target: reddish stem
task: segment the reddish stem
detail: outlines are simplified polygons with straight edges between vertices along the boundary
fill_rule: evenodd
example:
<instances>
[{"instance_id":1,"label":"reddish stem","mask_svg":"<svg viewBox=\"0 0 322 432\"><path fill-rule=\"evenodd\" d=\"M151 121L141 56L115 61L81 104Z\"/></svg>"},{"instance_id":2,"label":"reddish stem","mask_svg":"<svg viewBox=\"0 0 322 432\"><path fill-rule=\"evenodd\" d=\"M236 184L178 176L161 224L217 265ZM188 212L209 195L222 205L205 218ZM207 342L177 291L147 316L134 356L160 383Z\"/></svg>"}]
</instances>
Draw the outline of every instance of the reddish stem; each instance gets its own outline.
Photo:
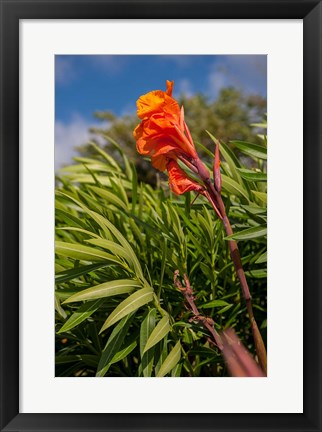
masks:
<instances>
[{"instance_id":1,"label":"reddish stem","mask_svg":"<svg viewBox=\"0 0 322 432\"><path fill-rule=\"evenodd\" d=\"M243 268L239 251L236 240L229 240L228 242L231 256L238 278L240 282L243 296L245 300L254 339L257 354L260 365L265 373L267 373L267 360L266 349L254 317L250 292L245 274ZM199 170L199 174L208 192L210 199L208 198L218 215L218 211L219 211L227 236L231 236L233 233L225 208L221 195L215 188L210 179L208 171L199 159L196 165ZM207 193L203 195L207 197Z\"/></svg>"},{"instance_id":2,"label":"reddish stem","mask_svg":"<svg viewBox=\"0 0 322 432\"><path fill-rule=\"evenodd\" d=\"M202 316L199 311L195 303L195 300L192 288L191 287L190 282L185 273L184 275L185 287L183 287L181 283L178 279L179 272L177 269L174 274L174 283L177 288L182 292L186 300L188 307L194 315L193 319L201 323L210 332L213 339L216 344L220 350L223 350L223 345L221 339L219 335L214 328L214 324L213 320L207 317Z\"/></svg>"}]
</instances>

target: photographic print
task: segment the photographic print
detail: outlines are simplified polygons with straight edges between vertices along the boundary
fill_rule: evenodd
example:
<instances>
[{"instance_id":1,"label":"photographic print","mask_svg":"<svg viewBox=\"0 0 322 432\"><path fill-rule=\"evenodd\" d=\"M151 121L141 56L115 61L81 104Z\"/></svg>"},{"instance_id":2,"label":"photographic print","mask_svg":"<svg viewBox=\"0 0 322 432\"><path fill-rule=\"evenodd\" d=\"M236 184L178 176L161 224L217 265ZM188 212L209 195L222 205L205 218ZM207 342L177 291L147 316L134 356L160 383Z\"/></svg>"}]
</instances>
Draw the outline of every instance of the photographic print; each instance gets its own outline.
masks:
<instances>
[{"instance_id":1,"label":"photographic print","mask_svg":"<svg viewBox=\"0 0 322 432\"><path fill-rule=\"evenodd\" d=\"M55 55L55 172L56 176L55 241L55 292L56 340L55 377L267 377L267 371L267 79L267 55Z\"/></svg>"}]
</instances>

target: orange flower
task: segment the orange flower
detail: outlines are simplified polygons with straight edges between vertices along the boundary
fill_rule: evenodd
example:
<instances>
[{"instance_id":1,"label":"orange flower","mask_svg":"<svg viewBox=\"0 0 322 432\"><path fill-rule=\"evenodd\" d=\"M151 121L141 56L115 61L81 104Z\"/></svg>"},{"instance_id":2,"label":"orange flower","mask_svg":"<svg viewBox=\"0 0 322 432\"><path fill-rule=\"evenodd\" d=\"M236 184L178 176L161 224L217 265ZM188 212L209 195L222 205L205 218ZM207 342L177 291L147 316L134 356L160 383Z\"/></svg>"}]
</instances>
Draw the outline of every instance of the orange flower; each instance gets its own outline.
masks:
<instances>
[{"instance_id":1,"label":"orange flower","mask_svg":"<svg viewBox=\"0 0 322 432\"><path fill-rule=\"evenodd\" d=\"M167 88L165 92L160 90L152 91L140 97L137 102L137 114L140 119L143 119L156 113L160 113L162 111L166 112L175 116L180 117L180 109L178 103L172 98L172 94L174 82L166 80L166 84Z\"/></svg>"},{"instance_id":2,"label":"orange flower","mask_svg":"<svg viewBox=\"0 0 322 432\"><path fill-rule=\"evenodd\" d=\"M161 171L165 171L168 159L177 159L178 156L195 159L198 157L190 135L187 131L188 129L184 121L184 115L176 100L172 98L173 82L166 81L167 88L165 92L160 90L152 91L140 97L137 102L137 115L143 121L134 129L134 136L137 142L137 150L140 154L150 156L153 166Z\"/></svg>"},{"instance_id":3,"label":"orange flower","mask_svg":"<svg viewBox=\"0 0 322 432\"><path fill-rule=\"evenodd\" d=\"M192 190L202 193L205 190L203 186L189 178L185 172L179 167L178 163L173 160L170 160L167 165L167 167L169 178L169 185L171 189L175 194L179 195Z\"/></svg>"}]
</instances>

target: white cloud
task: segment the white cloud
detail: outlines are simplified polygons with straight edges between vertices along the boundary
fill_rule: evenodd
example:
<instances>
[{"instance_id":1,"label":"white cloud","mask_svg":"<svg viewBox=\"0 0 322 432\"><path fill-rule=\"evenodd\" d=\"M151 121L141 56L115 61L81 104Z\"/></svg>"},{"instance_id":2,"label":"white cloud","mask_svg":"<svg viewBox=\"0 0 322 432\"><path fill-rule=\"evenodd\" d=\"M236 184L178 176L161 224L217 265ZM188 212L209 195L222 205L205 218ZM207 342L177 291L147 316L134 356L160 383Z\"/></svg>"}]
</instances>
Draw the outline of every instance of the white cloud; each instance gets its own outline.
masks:
<instances>
[{"instance_id":1,"label":"white cloud","mask_svg":"<svg viewBox=\"0 0 322 432\"><path fill-rule=\"evenodd\" d=\"M76 76L76 72L73 66L72 60L71 59L64 56L59 56L58 54L55 58L55 80L57 84L67 84L71 82L75 77Z\"/></svg>"},{"instance_id":2,"label":"white cloud","mask_svg":"<svg viewBox=\"0 0 322 432\"><path fill-rule=\"evenodd\" d=\"M55 76L56 84L63 85L67 85L82 73L80 66L84 60L82 56L71 56L57 55L55 59ZM86 58L86 62L94 71L106 74L114 75L123 70L126 65L127 61L125 57L120 55L88 55ZM75 63L74 59L81 58L81 63Z\"/></svg>"},{"instance_id":3,"label":"white cloud","mask_svg":"<svg viewBox=\"0 0 322 432\"><path fill-rule=\"evenodd\" d=\"M176 96L177 95L183 95L189 98L193 96L194 93L193 86L190 80L184 78L177 82L175 82L175 86L174 87Z\"/></svg>"},{"instance_id":4,"label":"white cloud","mask_svg":"<svg viewBox=\"0 0 322 432\"><path fill-rule=\"evenodd\" d=\"M85 144L94 136L89 132L89 128L94 127L102 127L102 123L89 122L78 114L74 114L71 121L68 124L61 121L56 121L55 126L55 171L63 166L71 163L73 157L77 155L76 147ZM107 125L104 122L104 127Z\"/></svg>"},{"instance_id":5,"label":"white cloud","mask_svg":"<svg viewBox=\"0 0 322 432\"><path fill-rule=\"evenodd\" d=\"M208 94L210 98L216 98L222 88L226 87L231 84L229 78L226 76L224 71L215 69L208 76L208 90L207 94Z\"/></svg>"},{"instance_id":6,"label":"white cloud","mask_svg":"<svg viewBox=\"0 0 322 432\"><path fill-rule=\"evenodd\" d=\"M258 93L260 88L264 89L266 86L266 56L231 55L223 57L220 61L214 64L208 76L208 92L211 98L216 98L221 88L229 86L233 86L249 93Z\"/></svg>"},{"instance_id":7,"label":"white cloud","mask_svg":"<svg viewBox=\"0 0 322 432\"><path fill-rule=\"evenodd\" d=\"M115 74L120 72L126 65L126 57L121 55L93 55L88 57L91 63L94 68L100 70L98 71L103 71L106 73Z\"/></svg>"},{"instance_id":8,"label":"white cloud","mask_svg":"<svg viewBox=\"0 0 322 432\"><path fill-rule=\"evenodd\" d=\"M161 55L159 58L159 60L163 62L165 60L167 60L172 62L176 65L175 66L182 68L186 68L194 63L195 59L193 55Z\"/></svg>"},{"instance_id":9,"label":"white cloud","mask_svg":"<svg viewBox=\"0 0 322 432\"><path fill-rule=\"evenodd\" d=\"M132 101L128 103L122 108L120 115L120 117L127 116L131 116L135 114L137 110L137 109L135 101Z\"/></svg>"}]
</instances>

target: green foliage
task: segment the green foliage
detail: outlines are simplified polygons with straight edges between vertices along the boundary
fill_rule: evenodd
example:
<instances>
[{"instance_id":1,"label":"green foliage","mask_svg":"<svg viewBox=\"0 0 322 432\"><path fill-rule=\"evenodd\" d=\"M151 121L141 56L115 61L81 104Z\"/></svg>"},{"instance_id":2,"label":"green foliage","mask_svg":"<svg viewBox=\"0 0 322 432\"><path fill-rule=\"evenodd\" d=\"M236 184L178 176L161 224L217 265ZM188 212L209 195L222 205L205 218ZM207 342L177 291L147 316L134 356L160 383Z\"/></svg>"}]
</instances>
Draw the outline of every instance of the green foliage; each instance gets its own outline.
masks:
<instances>
[{"instance_id":1,"label":"green foliage","mask_svg":"<svg viewBox=\"0 0 322 432\"><path fill-rule=\"evenodd\" d=\"M209 336L202 325L191 320L191 313L185 308L183 295L173 284L174 270L179 269L181 277L186 272L196 297L196 306L213 319L217 330L233 327L250 352L255 352L250 326L240 288L229 253L227 241L221 222L205 199L199 196L192 205L193 195L177 196L171 195L166 181L161 180L155 188L145 182L138 182L136 169L115 141L109 142L118 153L118 158L113 157L94 144L91 157L77 158L77 164L63 169L57 179L56 204L56 376L143 376L228 376L221 352L208 341ZM255 317L265 339L266 319L266 152L265 141L252 143L240 140L233 145L223 143L221 147L223 183L222 193L239 247L252 295ZM233 151L234 145L252 164L243 165Z\"/></svg>"}]
</instances>

